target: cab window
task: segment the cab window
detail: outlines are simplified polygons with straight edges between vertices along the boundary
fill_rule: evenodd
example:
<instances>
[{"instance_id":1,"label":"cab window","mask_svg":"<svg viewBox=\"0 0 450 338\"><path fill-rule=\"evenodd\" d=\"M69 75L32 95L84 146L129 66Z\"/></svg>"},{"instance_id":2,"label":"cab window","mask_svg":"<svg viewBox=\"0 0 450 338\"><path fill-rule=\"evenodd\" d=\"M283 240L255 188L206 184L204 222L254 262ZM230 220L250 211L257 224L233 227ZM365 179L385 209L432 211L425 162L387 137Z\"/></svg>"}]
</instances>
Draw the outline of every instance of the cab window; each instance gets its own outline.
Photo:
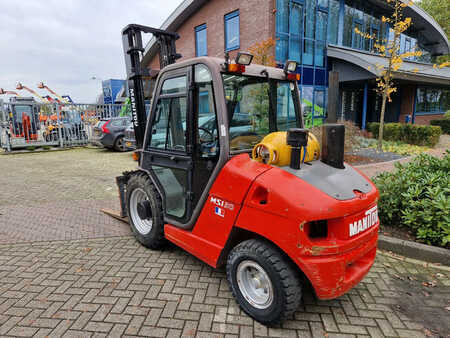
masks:
<instances>
[{"instance_id":1,"label":"cab window","mask_svg":"<svg viewBox=\"0 0 450 338\"><path fill-rule=\"evenodd\" d=\"M201 157L215 157L218 153L218 139L217 124L215 108L211 74L208 68L205 65L199 64L194 66L194 75L196 87L196 107L197 115L196 119L197 133L197 154Z\"/></svg>"},{"instance_id":2,"label":"cab window","mask_svg":"<svg viewBox=\"0 0 450 338\"><path fill-rule=\"evenodd\" d=\"M150 147L167 150L182 151L186 151L186 127L187 109L186 84L187 78L186 75L168 79L164 81L156 107L155 114L155 123L153 123Z\"/></svg>"}]
</instances>

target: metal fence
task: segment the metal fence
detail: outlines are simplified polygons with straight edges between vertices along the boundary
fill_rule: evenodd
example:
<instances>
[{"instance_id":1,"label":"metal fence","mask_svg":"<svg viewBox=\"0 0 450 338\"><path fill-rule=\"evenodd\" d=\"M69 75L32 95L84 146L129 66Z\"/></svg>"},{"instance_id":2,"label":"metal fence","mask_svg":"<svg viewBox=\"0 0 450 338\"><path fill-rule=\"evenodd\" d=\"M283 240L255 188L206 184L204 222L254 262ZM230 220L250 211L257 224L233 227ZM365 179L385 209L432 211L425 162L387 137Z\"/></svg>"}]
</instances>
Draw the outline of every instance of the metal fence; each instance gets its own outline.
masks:
<instances>
[{"instance_id":1,"label":"metal fence","mask_svg":"<svg viewBox=\"0 0 450 338\"><path fill-rule=\"evenodd\" d=\"M96 104L59 104L55 103L43 104L32 102L24 102L4 103L0 101L0 147L7 151L26 148L30 149L38 147L68 147L85 145L89 143L93 134L93 130L95 125L99 120L128 114L127 106L119 104L100 105Z\"/></svg>"}]
</instances>

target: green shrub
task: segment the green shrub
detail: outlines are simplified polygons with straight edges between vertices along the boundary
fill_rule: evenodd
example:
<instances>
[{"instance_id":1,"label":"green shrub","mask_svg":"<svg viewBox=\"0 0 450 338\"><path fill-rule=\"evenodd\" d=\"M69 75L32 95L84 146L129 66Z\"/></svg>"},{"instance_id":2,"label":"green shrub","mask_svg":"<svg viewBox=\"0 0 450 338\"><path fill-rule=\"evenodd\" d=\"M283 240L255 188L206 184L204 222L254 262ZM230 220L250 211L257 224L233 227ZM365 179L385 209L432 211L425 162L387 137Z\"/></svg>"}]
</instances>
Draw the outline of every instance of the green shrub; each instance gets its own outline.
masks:
<instances>
[{"instance_id":1,"label":"green shrub","mask_svg":"<svg viewBox=\"0 0 450 338\"><path fill-rule=\"evenodd\" d=\"M446 134L450 134L450 118L446 119L435 120L431 120L430 123L432 125L436 126L440 126L442 130L442 132Z\"/></svg>"},{"instance_id":2,"label":"green shrub","mask_svg":"<svg viewBox=\"0 0 450 338\"><path fill-rule=\"evenodd\" d=\"M448 110L444 115L444 119L450 119L450 110Z\"/></svg>"},{"instance_id":3,"label":"green shrub","mask_svg":"<svg viewBox=\"0 0 450 338\"><path fill-rule=\"evenodd\" d=\"M385 151L402 155L419 155L431 149L425 146L421 146L409 144L403 142L397 141L387 141L383 140L383 150ZM377 149L377 140L372 139L373 142L368 145L368 149L369 148Z\"/></svg>"},{"instance_id":4,"label":"green shrub","mask_svg":"<svg viewBox=\"0 0 450 338\"><path fill-rule=\"evenodd\" d=\"M440 136L442 132L441 128L437 126L408 124L394 123L384 123L383 139L389 141L399 141L414 145L434 147L439 141ZM378 138L379 127L379 123L368 123L368 130L372 133L374 138Z\"/></svg>"},{"instance_id":5,"label":"green shrub","mask_svg":"<svg viewBox=\"0 0 450 338\"><path fill-rule=\"evenodd\" d=\"M417 239L428 244L446 247L450 245L450 150L442 160L429 155L420 155L411 162L404 165L397 163L395 172L389 173L385 172L377 176L374 181L380 191L379 208L379 217L382 224L409 228L415 234Z\"/></svg>"}]
</instances>

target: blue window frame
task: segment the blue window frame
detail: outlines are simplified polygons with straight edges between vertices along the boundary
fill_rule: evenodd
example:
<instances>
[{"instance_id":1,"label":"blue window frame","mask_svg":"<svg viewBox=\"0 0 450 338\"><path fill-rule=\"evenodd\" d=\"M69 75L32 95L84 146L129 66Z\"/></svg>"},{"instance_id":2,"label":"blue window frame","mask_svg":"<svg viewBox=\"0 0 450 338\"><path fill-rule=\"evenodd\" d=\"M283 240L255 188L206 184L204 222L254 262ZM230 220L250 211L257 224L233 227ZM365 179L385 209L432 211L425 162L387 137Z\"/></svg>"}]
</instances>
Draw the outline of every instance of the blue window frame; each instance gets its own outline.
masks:
<instances>
[{"instance_id":1,"label":"blue window frame","mask_svg":"<svg viewBox=\"0 0 450 338\"><path fill-rule=\"evenodd\" d=\"M234 50L239 49L240 45L240 37L239 30L240 32L239 23L239 9L233 12L228 14L224 16L225 25L224 23L225 29L225 47L226 51Z\"/></svg>"},{"instance_id":2,"label":"blue window frame","mask_svg":"<svg viewBox=\"0 0 450 338\"><path fill-rule=\"evenodd\" d=\"M196 56L207 56L207 28L206 24L205 24L195 27L195 36L196 52Z\"/></svg>"}]
</instances>

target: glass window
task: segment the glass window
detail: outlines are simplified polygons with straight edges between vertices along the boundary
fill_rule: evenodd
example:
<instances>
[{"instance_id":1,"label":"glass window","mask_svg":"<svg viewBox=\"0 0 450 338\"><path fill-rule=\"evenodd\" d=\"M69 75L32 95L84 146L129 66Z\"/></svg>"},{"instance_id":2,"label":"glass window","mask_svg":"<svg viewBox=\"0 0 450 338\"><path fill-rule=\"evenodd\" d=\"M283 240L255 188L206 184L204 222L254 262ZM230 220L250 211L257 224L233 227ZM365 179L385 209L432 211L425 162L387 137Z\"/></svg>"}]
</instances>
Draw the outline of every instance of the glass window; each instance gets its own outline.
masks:
<instances>
[{"instance_id":1,"label":"glass window","mask_svg":"<svg viewBox=\"0 0 450 338\"><path fill-rule=\"evenodd\" d=\"M310 128L312 125L313 101L313 87L309 87L303 86L302 89L302 109L304 120L305 127Z\"/></svg>"},{"instance_id":2,"label":"glass window","mask_svg":"<svg viewBox=\"0 0 450 338\"><path fill-rule=\"evenodd\" d=\"M276 60L280 62L280 63L284 63L288 58L288 37L286 36L280 36L277 38L276 45Z\"/></svg>"},{"instance_id":3,"label":"glass window","mask_svg":"<svg viewBox=\"0 0 450 338\"><path fill-rule=\"evenodd\" d=\"M326 86L326 75L327 73L325 69L322 69L318 68L316 69L315 70L315 85L318 86Z\"/></svg>"},{"instance_id":4,"label":"glass window","mask_svg":"<svg viewBox=\"0 0 450 338\"><path fill-rule=\"evenodd\" d=\"M180 76L182 77L178 77L165 80L165 81L162 87L161 94L159 95L176 94L185 93L186 91L186 76Z\"/></svg>"},{"instance_id":5,"label":"glass window","mask_svg":"<svg viewBox=\"0 0 450 338\"><path fill-rule=\"evenodd\" d=\"M325 91L323 90L315 90L314 95L314 117L324 117L325 107Z\"/></svg>"},{"instance_id":6,"label":"glass window","mask_svg":"<svg viewBox=\"0 0 450 338\"><path fill-rule=\"evenodd\" d=\"M305 0L305 18L304 22L305 26L304 30L305 34L305 37L309 38L314 39L314 30L315 24L314 26L315 10L315 0Z\"/></svg>"},{"instance_id":7,"label":"glass window","mask_svg":"<svg viewBox=\"0 0 450 338\"><path fill-rule=\"evenodd\" d=\"M325 12L319 11L317 12L316 21L316 40L326 41L326 37L327 13Z\"/></svg>"},{"instance_id":8,"label":"glass window","mask_svg":"<svg viewBox=\"0 0 450 338\"><path fill-rule=\"evenodd\" d=\"M314 41L305 39L304 41L303 60L303 64L308 65L313 65L314 47Z\"/></svg>"},{"instance_id":9,"label":"glass window","mask_svg":"<svg viewBox=\"0 0 450 338\"><path fill-rule=\"evenodd\" d=\"M302 31L303 27L303 15L302 6L296 3L292 3L290 14L290 25L289 48L289 59L294 61L301 62L301 40L303 33Z\"/></svg>"},{"instance_id":10,"label":"glass window","mask_svg":"<svg viewBox=\"0 0 450 338\"><path fill-rule=\"evenodd\" d=\"M212 78L209 69L203 65L195 65L195 79L197 91L197 112L198 110L197 119L197 152L202 157L213 157L217 155L219 150L218 135L212 83Z\"/></svg>"},{"instance_id":11,"label":"glass window","mask_svg":"<svg viewBox=\"0 0 450 338\"><path fill-rule=\"evenodd\" d=\"M429 87L420 87L417 91L416 113L444 113L450 109L450 90L446 89L437 88Z\"/></svg>"},{"instance_id":12,"label":"glass window","mask_svg":"<svg viewBox=\"0 0 450 338\"><path fill-rule=\"evenodd\" d=\"M229 14L225 15L225 47L227 51L237 49L240 47L239 23L239 11L236 11Z\"/></svg>"},{"instance_id":13,"label":"glass window","mask_svg":"<svg viewBox=\"0 0 450 338\"><path fill-rule=\"evenodd\" d=\"M358 49L362 49L363 45L363 37L359 34L354 31L356 29L360 30L359 31L359 32L363 32L363 28L362 24L358 22L354 22L353 36L352 47L353 48Z\"/></svg>"},{"instance_id":14,"label":"glass window","mask_svg":"<svg viewBox=\"0 0 450 338\"><path fill-rule=\"evenodd\" d=\"M304 85L313 85L314 79L314 69L310 67L304 67L303 70L303 81L302 81Z\"/></svg>"},{"instance_id":15,"label":"glass window","mask_svg":"<svg viewBox=\"0 0 450 338\"><path fill-rule=\"evenodd\" d=\"M292 91L289 83L278 83L277 96L277 130L288 130L289 128L293 128L297 126L296 119L296 115L295 108L293 104Z\"/></svg>"},{"instance_id":16,"label":"glass window","mask_svg":"<svg viewBox=\"0 0 450 338\"><path fill-rule=\"evenodd\" d=\"M318 6L324 8L328 8L328 0L318 0Z\"/></svg>"},{"instance_id":17,"label":"glass window","mask_svg":"<svg viewBox=\"0 0 450 338\"><path fill-rule=\"evenodd\" d=\"M181 97L163 97L158 100L156 111L155 122L152 129L151 142L150 146L152 147L169 150L185 151L186 141L186 111L187 113L186 96Z\"/></svg>"},{"instance_id":18,"label":"glass window","mask_svg":"<svg viewBox=\"0 0 450 338\"><path fill-rule=\"evenodd\" d=\"M212 80L211 74L209 70L206 66L202 64L199 64L195 66L195 81L196 83L211 82Z\"/></svg>"},{"instance_id":19,"label":"glass window","mask_svg":"<svg viewBox=\"0 0 450 338\"><path fill-rule=\"evenodd\" d=\"M289 32L289 0L277 0L276 25L276 29L277 33L284 33L288 34Z\"/></svg>"},{"instance_id":20,"label":"glass window","mask_svg":"<svg viewBox=\"0 0 450 338\"><path fill-rule=\"evenodd\" d=\"M230 151L243 150L252 149L265 136L271 131L284 130L291 124L289 120L295 117L295 108L293 98L293 91L296 87L293 83L282 81L271 80L261 77L250 77L227 74L223 74L223 80L226 96L226 100L230 124L229 131ZM269 116L275 115L280 122L280 126L271 126Z\"/></svg>"},{"instance_id":21,"label":"glass window","mask_svg":"<svg viewBox=\"0 0 450 338\"><path fill-rule=\"evenodd\" d=\"M425 95L425 89L419 88L417 90L417 94L416 111L419 112L424 112L426 111L426 107L425 102L426 102Z\"/></svg>"},{"instance_id":22,"label":"glass window","mask_svg":"<svg viewBox=\"0 0 450 338\"><path fill-rule=\"evenodd\" d=\"M345 4L344 28L344 31L343 44L348 47L352 46L353 26L353 8Z\"/></svg>"},{"instance_id":23,"label":"glass window","mask_svg":"<svg viewBox=\"0 0 450 338\"><path fill-rule=\"evenodd\" d=\"M354 19L357 19L362 21L364 18L364 14L362 10L358 9L354 9Z\"/></svg>"},{"instance_id":24,"label":"glass window","mask_svg":"<svg viewBox=\"0 0 450 338\"><path fill-rule=\"evenodd\" d=\"M196 51L196 56L206 56L207 54L207 29L206 24L203 24L203 25L196 27L195 30Z\"/></svg>"},{"instance_id":25,"label":"glass window","mask_svg":"<svg viewBox=\"0 0 450 338\"><path fill-rule=\"evenodd\" d=\"M369 51L373 52L377 52L378 51L374 49L374 44L376 43L380 43L379 40L380 39L379 34L379 30L376 28L372 28L372 35L373 39L370 40L370 46Z\"/></svg>"},{"instance_id":26,"label":"glass window","mask_svg":"<svg viewBox=\"0 0 450 338\"><path fill-rule=\"evenodd\" d=\"M339 13L340 5L338 0L330 0L330 5L328 17L328 42L331 44L337 44L338 42L339 20Z\"/></svg>"},{"instance_id":27,"label":"glass window","mask_svg":"<svg viewBox=\"0 0 450 338\"><path fill-rule=\"evenodd\" d=\"M410 38L406 38L405 41L405 52L410 52L411 50L411 40Z\"/></svg>"},{"instance_id":28,"label":"glass window","mask_svg":"<svg viewBox=\"0 0 450 338\"><path fill-rule=\"evenodd\" d=\"M325 59L324 52L325 54L325 43L323 42L316 42L315 45L315 66L322 67L324 67Z\"/></svg>"},{"instance_id":29,"label":"glass window","mask_svg":"<svg viewBox=\"0 0 450 338\"><path fill-rule=\"evenodd\" d=\"M166 168L157 166L152 166L152 170L157 177L159 181L164 188L165 206L165 212L169 215L179 218L183 218L186 210L186 198L187 176L187 171L179 169Z\"/></svg>"}]
</instances>

